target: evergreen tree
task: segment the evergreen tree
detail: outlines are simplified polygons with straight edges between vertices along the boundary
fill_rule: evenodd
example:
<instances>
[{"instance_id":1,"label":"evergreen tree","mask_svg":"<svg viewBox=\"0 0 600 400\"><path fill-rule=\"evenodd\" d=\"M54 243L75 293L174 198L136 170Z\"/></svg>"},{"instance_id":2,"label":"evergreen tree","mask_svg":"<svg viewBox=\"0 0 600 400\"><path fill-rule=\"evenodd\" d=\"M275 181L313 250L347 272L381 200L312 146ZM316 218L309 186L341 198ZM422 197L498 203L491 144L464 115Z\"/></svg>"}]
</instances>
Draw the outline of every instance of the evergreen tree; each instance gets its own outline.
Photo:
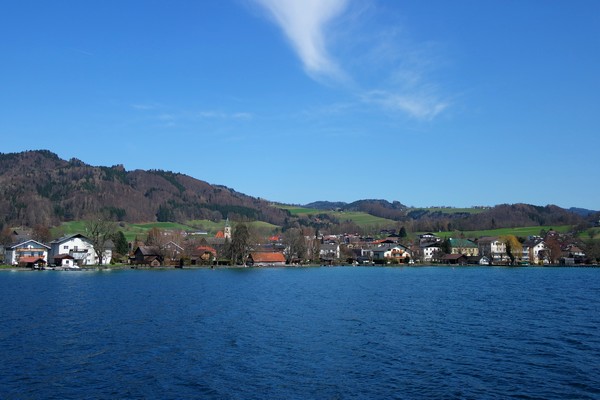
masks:
<instances>
[{"instance_id":1,"label":"evergreen tree","mask_svg":"<svg viewBox=\"0 0 600 400\"><path fill-rule=\"evenodd\" d=\"M248 228L245 224L241 223L236 226L236 227L233 233L231 242L230 247L231 261L232 265L239 264L244 264L247 257L248 252L249 238L250 236Z\"/></svg>"},{"instance_id":2,"label":"evergreen tree","mask_svg":"<svg viewBox=\"0 0 600 400\"><path fill-rule=\"evenodd\" d=\"M399 233L399 237L401 238L405 238L407 237L407 233L405 228L403 225L400 229Z\"/></svg>"},{"instance_id":3,"label":"evergreen tree","mask_svg":"<svg viewBox=\"0 0 600 400\"><path fill-rule=\"evenodd\" d=\"M119 230L115 234L112 239L114 243L116 252L121 255L124 255L128 254L129 250L129 246L127 241L123 232Z\"/></svg>"}]
</instances>

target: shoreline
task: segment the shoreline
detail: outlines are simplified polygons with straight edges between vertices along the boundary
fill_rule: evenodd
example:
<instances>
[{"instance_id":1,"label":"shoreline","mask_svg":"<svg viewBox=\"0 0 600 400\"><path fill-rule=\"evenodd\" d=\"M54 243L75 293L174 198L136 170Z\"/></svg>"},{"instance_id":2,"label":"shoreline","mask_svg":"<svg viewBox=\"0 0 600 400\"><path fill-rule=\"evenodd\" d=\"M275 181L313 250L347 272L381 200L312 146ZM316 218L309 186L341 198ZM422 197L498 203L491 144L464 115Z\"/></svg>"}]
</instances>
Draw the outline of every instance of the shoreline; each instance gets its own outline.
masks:
<instances>
[{"instance_id":1,"label":"shoreline","mask_svg":"<svg viewBox=\"0 0 600 400\"><path fill-rule=\"evenodd\" d=\"M435 267L444 268L448 267L455 268L508 268L515 269L538 268L599 268L600 265L596 264L562 265L518 265L514 266L506 265L496 265L488 266L472 264L464 265L442 264L433 264L405 265L401 264L395 265L366 265L368 266L346 264L332 265L308 264L310 265L261 266L259 267L253 267L240 265L232 266L215 265L209 266L186 266L182 268L169 266L153 267L122 265L124 266L96 267L73 269L35 269L23 267L0 266L0 272L4 271L11 272L42 272L46 271L65 272L106 272L126 270L142 270L146 271L151 270L161 271L172 270L194 270L211 269L215 270L222 269L234 269L299 268L305 268L326 267L331 268L342 267L365 268L418 268Z\"/></svg>"}]
</instances>

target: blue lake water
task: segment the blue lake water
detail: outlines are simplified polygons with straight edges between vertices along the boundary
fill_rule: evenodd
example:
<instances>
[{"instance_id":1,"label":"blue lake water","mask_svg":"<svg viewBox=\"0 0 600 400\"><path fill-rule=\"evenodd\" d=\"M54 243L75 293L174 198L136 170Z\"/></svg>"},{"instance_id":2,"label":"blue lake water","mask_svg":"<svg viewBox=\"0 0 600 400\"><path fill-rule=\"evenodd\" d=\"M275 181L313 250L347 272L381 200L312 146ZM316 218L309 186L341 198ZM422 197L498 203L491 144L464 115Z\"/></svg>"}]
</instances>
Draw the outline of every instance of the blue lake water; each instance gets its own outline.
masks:
<instances>
[{"instance_id":1,"label":"blue lake water","mask_svg":"<svg viewBox=\"0 0 600 400\"><path fill-rule=\"evenodd\" d=\"M130 270L106 272L0 272L0 399L172 399L195 398L218 399L444 399L517 398L521 399L600 398L600 268L484 268L416 267L412 268L324 267L318 268L159 270Z\"/></svg>"}]
</instances>

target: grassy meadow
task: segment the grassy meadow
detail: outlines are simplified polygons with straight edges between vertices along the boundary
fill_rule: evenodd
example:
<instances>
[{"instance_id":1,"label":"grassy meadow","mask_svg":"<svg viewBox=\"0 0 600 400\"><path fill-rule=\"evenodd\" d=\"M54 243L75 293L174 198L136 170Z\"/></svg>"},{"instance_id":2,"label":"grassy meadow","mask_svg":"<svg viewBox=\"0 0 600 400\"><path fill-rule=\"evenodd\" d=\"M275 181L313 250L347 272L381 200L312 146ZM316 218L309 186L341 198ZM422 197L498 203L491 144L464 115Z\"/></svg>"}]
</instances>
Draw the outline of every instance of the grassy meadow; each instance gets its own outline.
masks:
<instances>
[{"instance_id":1,"label":"grassy meadow","mask_svg":"<svg viewBox=\"0 0 600 400\"><path fill-rule=\"evenodd\" d=\"M443 238L458 237L462 235L467 238L477 238L485 236L491 236L493 237L498 236L513 235L519 237L525 237L536 235L540 235L541 230L549 231L550 230L554 230L560 233L565 233L570 231L572 227L571 225L566 225L562 226L535 226L525 227L505 228L489 230L467 231L437 232L435 234L439 237ZM415 233L416 236L419 233ZM426 232L419 232L422 233Z\"/></svg>"},{"instance_id":2,"label":"grassy meadow","mask_svg":"<svg viewBox=\"0 0 600 400\"><path fill-rule=\"evenodd\" d=\"M426 208L411 208L407 211L428 211L432 213L439 212L446 214L455 214L459 213L466 214L478 214L487 210L483 208L464 208L442 207L428 207Z\"/></svg>"},{"instance_id":3,"label":"grassy meadow","mask_svg":"<svg viewBox=\"0 0 600 400\"><path fill-rule=\"evenodd\" d=\"M167 231L192 231L199 230L206 231L208 236L213 236L225 227L225 221L215 222L207 220L195 220L188 221L184 224L171 222L161 222L139 223L134 224L122 222L118 222L118 230L122 231L128 241L133 241L136 237L141 240L145 239L148 233L152 228L156 228ZM85 221L72 221L63 223L60 227L52 228L51 233L55 237L80 233L85 235ZM250 228L261 234L267 235L275 230L277 226L261 221L255 221L247 223ZM232 223L232 228L235 228L235 223Z\"/></svg>"}]
</instances>

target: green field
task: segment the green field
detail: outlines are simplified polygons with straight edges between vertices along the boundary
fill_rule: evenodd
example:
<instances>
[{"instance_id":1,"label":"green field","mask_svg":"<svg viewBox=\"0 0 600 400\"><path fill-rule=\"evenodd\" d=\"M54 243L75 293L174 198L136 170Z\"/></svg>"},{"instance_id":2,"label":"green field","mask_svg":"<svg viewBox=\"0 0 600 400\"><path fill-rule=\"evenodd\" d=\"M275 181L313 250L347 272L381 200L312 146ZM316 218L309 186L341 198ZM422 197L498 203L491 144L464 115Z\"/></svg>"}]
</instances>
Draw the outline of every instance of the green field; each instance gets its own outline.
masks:
<instances>
[{"instance_id":1,"label":"green field","mask_svg":"<svg viewBox=\"0 0 600 400\"><path fill-rule=\"evenodd\" d=\"M397 224L397 222L392 220L374 216L364 212L352 212L348 211L336 212L331 211L331 212L326 213L333 216L341 222L347 221L351 221L355 223L359 226L365 228L371 226L393 226Z\"/></svg>"},{"instance_id":2,"label":"green field","mask_svg":"<svg viewBox=\"0 0 600 400\"><path fill-rule=\"evenodd\" d=\"M295 216L300 215L316 214L325 213L329 213L329 211L301 207L299 206L278 205L275 207L289 211L291 215Z\"/></svg>"},{"instance_id":3,"label":"green field","mask_svg":"<svg viewBox=\"0 0 600 400\"><path fill-rule=\"evenodd\" d=\"M293 206L277 205L278 208L287 210L294 216L309 215L324 214L329 215L341 222L350 221L356 224L362 228L368 229L370 227L378 227L393 226L398 223L392 220L374 216L364 212L352 211L339 211L323 210L300 207L301 206Z\"/></svg>"},{"instance_id":4,"label":"green field","mask_svg":"<svg viewBox=\"0 0 600 400\"><path fill-rule=\"evenodd\" d=\"M560 233L565 233L570 231L572 227L571 225L566 225L562 226L533 226L527 227L505 228L489 230L469 231L436 232L435 234L439 237L444 238L457 237L462 234L467 238L477 238L487 236L495 237L498 236L512 235L525 238L529 236L539 235L542 229L546 231L552 230L552 229ZM424 231L419 233L425 233Z\"/></svg>"},{"instance_id":5,"label":"green field","mask_svg":"<svg viewBox=\"0 0 600 400\"><path fill-rule=\"evenodd\" d=\"M487 210L483 208L464 208L442 207L428 207L430 208L424 207L426 208L412 208L408 209L408 212L415 211L428 211L432 213L439 212L446 214L455 214L459 213L474 214L478 214Z\"/></svg>"},{"instance_id":6,"label":"green field","mask_svg":"<svg viewBox=\"0 0 600 400\"><path fill-rule=\"evenodd\" d=\"M117 229L122 231L128 241L133 241L136 237L141 240L145 240L149 231L153 228L156 228L167 231L187 231L202 230L207 231L207 236L213 236L225 227L225 221L221 221L216 223L208 220L192 220L184 224L169 222L157 222L133 224L120 222ZM85 221L71 221L63 223L60 227L56 227L51 230L53 237L57 237L79 233L85 235ZM275 230L277 226L261 221L247 222L248 226L260 234L268 235ZM235 229L235 223L232 223L232 228Z\"/></svg>"}]
</instances>

